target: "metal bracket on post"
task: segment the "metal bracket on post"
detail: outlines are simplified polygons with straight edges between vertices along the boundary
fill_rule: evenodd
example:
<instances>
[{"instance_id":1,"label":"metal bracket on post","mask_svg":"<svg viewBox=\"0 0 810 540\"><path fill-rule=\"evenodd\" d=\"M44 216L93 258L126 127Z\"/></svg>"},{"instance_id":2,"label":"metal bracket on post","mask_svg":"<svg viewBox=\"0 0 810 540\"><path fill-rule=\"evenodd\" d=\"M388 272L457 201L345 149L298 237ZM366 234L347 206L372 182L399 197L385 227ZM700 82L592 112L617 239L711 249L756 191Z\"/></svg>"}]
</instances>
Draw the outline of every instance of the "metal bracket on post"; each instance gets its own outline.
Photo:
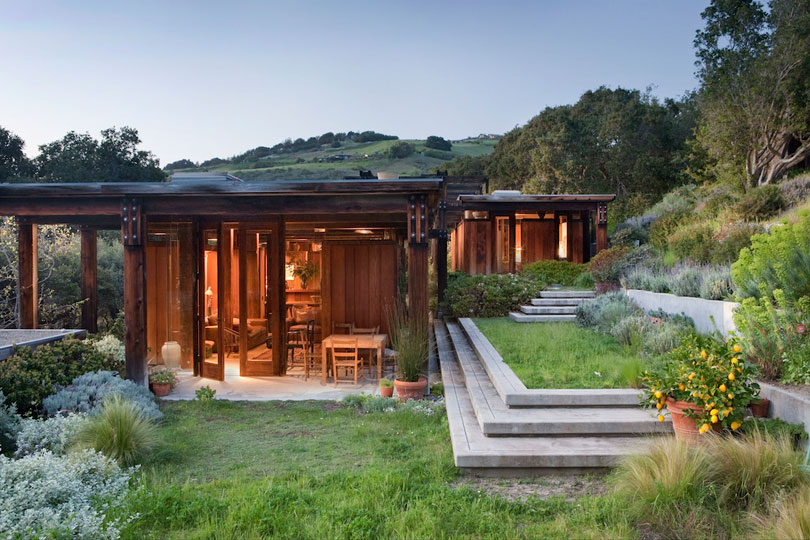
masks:
<instances>
[{"instance_id":1,"label":"metal bracket on post","mask_svg":"<svg viewBox=\"0 0 810 540\"><path fill-rule=\"evenodd\" d=\"M122 213L122 228L123 242L124 246L138 246L142 245L143 231L143 224L141 204L140 200L132 198L125 198L123 202Z\"/></svg>"}]
</instances>

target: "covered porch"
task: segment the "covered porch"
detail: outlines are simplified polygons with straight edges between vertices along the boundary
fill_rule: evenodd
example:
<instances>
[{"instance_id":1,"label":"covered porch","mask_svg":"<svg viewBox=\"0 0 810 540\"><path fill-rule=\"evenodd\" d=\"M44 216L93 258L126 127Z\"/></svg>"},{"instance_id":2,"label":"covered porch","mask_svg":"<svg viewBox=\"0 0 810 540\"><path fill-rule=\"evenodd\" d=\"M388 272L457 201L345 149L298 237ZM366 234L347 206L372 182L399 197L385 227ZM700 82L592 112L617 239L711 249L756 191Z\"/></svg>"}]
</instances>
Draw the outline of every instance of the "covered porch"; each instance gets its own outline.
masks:
<instances>
[{"instance_id":1,"label":"covered porch","mask_svg":"<svg viewBox=\"0 0 810 540\"><path fill-rule=\"evenodd\" d=\"M386 311L399 299L406 301L409 310L428 311L428 242L441 194L443 178L421 178L390 181L362 180L243 182L227 176L181 179L159 184L15 184L0 186L0 215L12 215L18 219L20 326L37 328L37 224L66 223L82 228L82 325L90 332L97 331L95 307L98 300L96 258L97 230L120 229L124 252L124 311L127 378L146 384L149 365L165 364L191 376L230 383L230 377L279 377L302 370L307 354L331 334L350 328L388 335ZM362 352L369 380L375 380L379 372L369 368L383 358ZM311 361L308 382L323 383L320 362Z\"/></svg>"}]
</instances>

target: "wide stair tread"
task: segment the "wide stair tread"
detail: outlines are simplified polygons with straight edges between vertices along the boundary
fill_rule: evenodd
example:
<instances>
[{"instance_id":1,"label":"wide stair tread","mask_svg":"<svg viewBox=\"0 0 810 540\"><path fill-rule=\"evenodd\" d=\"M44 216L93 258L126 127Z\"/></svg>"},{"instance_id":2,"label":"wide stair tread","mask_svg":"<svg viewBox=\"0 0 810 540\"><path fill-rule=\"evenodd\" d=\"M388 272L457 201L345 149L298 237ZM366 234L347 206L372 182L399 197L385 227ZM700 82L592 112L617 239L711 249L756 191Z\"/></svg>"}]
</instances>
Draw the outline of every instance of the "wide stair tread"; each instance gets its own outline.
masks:
<instances>
[{"instance_id":1,"label":"wide stair tread","mask_svg":"<svg viewBox=\"0 0 810 540\"><path fill-rule=\"evenodd\" d=\"M575 307L580 304L588 300L587 298L533 298L531 301L531 305L538 306L571 306Z\"/></svg>"},{"instance_id":2,"label":"wide stair tread","mask_svg":"<svg viewBox=\"0 0 810 540\"><path fill-rule=\"evenodd\" d=\"M580 290L546 290L540 292L539 298L546 298L550 299L557 298L571 299L572 298L587 299L596 297L594 291Z\"/></svg>"},{"instance_id":3,"label":"wide stair tread","mask_svg":"<svg viewBox=\"0 0 810 540\"><path fill-rule=\"evenodd\" d=\"M653 438L622 437L488 437L484 435L476 418L460 365L457 361L444 323L438 320L434 326L445 393L448 420L456 467L481 471L499 471L520 470L524 473L534 471L597 469L615 466L622 457L639 451L652 442Z\"/></svg>"},{"instance_id":4,"label":"wide stair tread","mask_svg":"<svg viewBox=\"0 0 810 540\"><path fill-rule=\"evenodd\" d=\"M550 314L563 314L574 315L576 311L576 306L545 306L525 305L520 307L521 312L529 315Z\"/></svg>"},{"instance_id":5,"label":"wide stair tread","mask_svg":"<svg viewBox=\"0 0 810 540\"><path fill-rule=\"evenodd\" d=\"M521 312L510 312L509 317L512 321L520 323L554 322L567 322L574 321L577 317L573 314L528 314Z\"/></svg>"},{"instance_id":6,"label":"wide stair tread","mask_svg":"<svg viewBox=\"0 0 810 540\"><path fill-rule=\"evenodd\" d=\"M483 434L489 436L517 435L528 436L633 436L668 432L672 429L667 422L658 422L654 414L639 408L615 407L554 407L508 408L497 392L458 323L448 322L446 327L456 354L471 402Z\"/></svg>"}]
</instances>

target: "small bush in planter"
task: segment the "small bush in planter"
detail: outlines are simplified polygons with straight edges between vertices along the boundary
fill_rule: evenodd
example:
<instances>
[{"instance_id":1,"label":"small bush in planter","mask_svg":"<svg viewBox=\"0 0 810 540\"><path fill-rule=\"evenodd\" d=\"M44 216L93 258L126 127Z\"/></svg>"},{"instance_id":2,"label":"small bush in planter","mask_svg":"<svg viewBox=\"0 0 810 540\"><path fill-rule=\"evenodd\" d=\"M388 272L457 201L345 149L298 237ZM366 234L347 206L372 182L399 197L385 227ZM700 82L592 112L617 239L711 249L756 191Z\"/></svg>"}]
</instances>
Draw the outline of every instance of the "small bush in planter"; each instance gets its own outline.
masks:
<instances>
[{"instance_id":1,"label":"small bush in planter","mask_svg":"<svg viewBox=\"0 0 810 540\"><path fill-rule=\"evenodd\" d=\"M668 399L693 405L695 410L685 410L684 415L695 420L700 433L705 433L717 425L735 430L741 426L747 406L758 395L759 387L753 380L757 372L753 363L744 361L741 356L742 350L733 338L723 342L708 336L693 334L685 338L679 347L671 352L661 368L644 374L645 392L641 403L656 407L660 411L667 407ZM659 420L664 421L663 413L659 413Z\"/></svg>"},{"instance_id":2,"label":"small bush in planter","mask_svg":"<svg viewBox=\"0 0 810 540\"><path fill-rule=\"evenodd\" d=\"M422 374L429 358L429 327L426 315L419 313L408 313L402 303L397 303L388 313L389 328L391 332L391 338L392 348L397 351L397 376L394 382L398 396L406 400L420 397L424 392L427 382Z\"/></svg>"},{"instance_id":3,"label":"small bush in planter","mask_svg":"<svg viewBox=\"0 0 810 540\"><path fill-rule=\"evenodd\" d=\"M163 368L154 370L149 376L149 381L154 384L168 384L172 388L175 386L177 378L175 373L172 370Z\"/></svg>"},{"instance_id":4,"label":"small bush in planter","mask_svg":"<svg viewBox=\"0 0 810 540\"><path fill-rule=\"evenodd\" d=\"M393 388L394 385L392 381L386 378L381 378L379 384L380 388Z\"/></svg>"}]
</instances>

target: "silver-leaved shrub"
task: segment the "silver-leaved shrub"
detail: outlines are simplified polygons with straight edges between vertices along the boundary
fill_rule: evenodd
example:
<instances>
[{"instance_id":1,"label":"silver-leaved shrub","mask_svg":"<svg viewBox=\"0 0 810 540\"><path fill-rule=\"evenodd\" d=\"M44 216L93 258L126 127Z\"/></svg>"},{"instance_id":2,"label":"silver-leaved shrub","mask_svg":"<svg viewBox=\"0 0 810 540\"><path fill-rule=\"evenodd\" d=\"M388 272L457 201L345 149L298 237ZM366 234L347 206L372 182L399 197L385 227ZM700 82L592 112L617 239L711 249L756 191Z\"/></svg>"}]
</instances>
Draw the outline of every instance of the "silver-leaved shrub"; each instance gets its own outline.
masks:
<instances>
[{"instance_id":1,"label":"silver-leaved shrub","mask_svg":"<svg viewBox=\"0 0 810 540\"><path fill-rule=\"evenodd\" d=\"M70 413L66 415L61 414L45 419L23 419L17 437L17 449L14 455L17 459L43 450L47 450L56 455L61 455L65 453L82 424L86 419L86 415L82 413Z\"/></svg>"},{"instance_id":2,"label":"silver-leaved shrub","mask_svg":"<svg viewBox=\"0 0 810 540\"><path fill-rule=\"evenodd\" d=\"M45 410L49 415L53 415L60 411L84 412L91 415L96 413L100 410L105 398L116 394L136 404L147 418L157 421L161 420L163 416L157 405L151 392L145 387L119 377L117 373L110 371L97 371L82 375L74 379L71 384L52 395L44 399L43 404Z\"/></svg>"},{"instance_id":3,"label":"silver-leaved shrub","mask_svg":"<svg viewBox=\"0 0 810 540\"><path fill-rule=\"evenodd\" d=\"M0 456L0 539L59 538L88 539L104 539L119 538L121 525L119 521L105 517L109 510L121 504L129 487L132 470L122 470L114 460L94 451L87 450L60 456L44 451L15 460Z\"/></svg>"}]
</instances>

